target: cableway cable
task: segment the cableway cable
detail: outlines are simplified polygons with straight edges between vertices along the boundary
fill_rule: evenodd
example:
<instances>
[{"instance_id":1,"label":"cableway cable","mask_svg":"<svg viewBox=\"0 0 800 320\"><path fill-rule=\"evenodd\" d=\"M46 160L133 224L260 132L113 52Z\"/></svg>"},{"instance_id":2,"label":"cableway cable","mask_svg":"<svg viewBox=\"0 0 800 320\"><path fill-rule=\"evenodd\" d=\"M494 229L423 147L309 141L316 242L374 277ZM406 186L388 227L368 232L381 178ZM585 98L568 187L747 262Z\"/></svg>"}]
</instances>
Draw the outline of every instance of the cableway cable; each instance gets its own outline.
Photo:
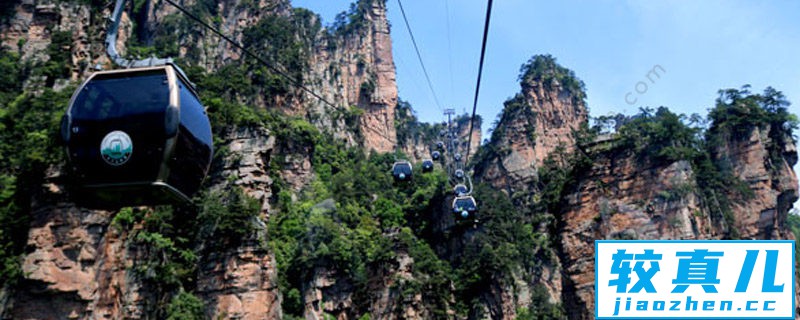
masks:
<instances>
[{"instance_id":1,"label":"cableway cable","mask_svg":"<svg viewBox=\"0 0 800 320\"><path fill-rule=\"evenodd\" d=\"M445 16L448 46L448 61L450 81L450 91L448 96L451 104L453 100L454 87L453 66L453 59L451 39L449 9L449 1L445 0Z\"/></svg>"},{"instance_id":2,"label":"cableway cable","mask_svg":"<svg viewBox=\"0 0 800 320\"><path fill-rule=\"evenodd\" d=\"M413 34L412 30L408 21L401 0L397 0L402 14L403 18L417 55L419 61L428 85L433 97L436 104L439 109L442 110L441 106L429 76L422 58Z\"/></svg>"},{"instance_id":3,"label":"cableway cable","mask_svg":"<svg viewBox=\"0 0 800 320\"><path fill-rule=\"evenodd\" d=\"M466 155L464 158L464 162L468 164L469 152L470 154L472 135L480 87L483 65L484 64L485 52L490 22L491 13L493 0L488 0L487 10L486 14L482 44L479 66L476 85L473 105L472 114L470 121L470 128L468 136L468 142L466 150Z\"/></svg>"}]
</instances>

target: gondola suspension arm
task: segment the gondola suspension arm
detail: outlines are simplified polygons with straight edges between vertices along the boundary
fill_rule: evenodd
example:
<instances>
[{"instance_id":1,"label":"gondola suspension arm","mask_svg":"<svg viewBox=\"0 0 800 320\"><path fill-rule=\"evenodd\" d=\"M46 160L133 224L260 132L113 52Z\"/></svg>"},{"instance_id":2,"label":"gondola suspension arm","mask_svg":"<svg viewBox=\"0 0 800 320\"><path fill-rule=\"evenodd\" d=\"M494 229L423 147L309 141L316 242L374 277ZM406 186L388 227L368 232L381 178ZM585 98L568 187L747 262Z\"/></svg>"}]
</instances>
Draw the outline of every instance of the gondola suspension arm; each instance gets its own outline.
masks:
<instances>
[{"instance_id":1,"label":"gondola suspension arm","mask_svg":"<svg viewBox=\"0 0 800 320\"><path fill-rule=\"evenodd\" d=\"M144 67L153 66L159 66L173 63L173 58L161 58L153 57L141 60L131 60L121 57L117 50L116 46L118 31L122 14L127 0L116 0L114 10L109 20L110 24L107 33L105 42L107 53L111 60L118 66L126 68Z\"/></svg>"}]
</instances>

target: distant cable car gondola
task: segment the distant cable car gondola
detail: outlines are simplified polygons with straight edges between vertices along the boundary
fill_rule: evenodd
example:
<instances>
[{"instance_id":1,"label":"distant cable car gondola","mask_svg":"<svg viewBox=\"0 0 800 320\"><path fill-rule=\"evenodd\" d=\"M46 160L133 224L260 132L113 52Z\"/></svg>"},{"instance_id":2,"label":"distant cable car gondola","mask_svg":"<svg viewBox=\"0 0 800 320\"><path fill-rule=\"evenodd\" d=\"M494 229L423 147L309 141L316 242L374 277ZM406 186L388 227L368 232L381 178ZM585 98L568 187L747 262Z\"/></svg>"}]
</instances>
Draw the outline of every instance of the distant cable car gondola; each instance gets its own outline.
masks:
<instances>
[{"instance_id":1,"label":"distant cable car gondola","mask_svg":"<svg viewBox=\"0 0 800 320\"><path fill-rule=\"evenodd\" d=\"M433 160L439 160L441 155L439 151L433 151L431 155Z\"/></svg>"},{"instance_id":2,"label":"distant cable car gondola","mask_svg":"<svg viewBox=\"0 0 800 320\"><path fill-rule=\"evenodd\" d=\"M459 179L465 178L463 177L465 176L463 170L459 169L458 168L455 172L455 176Z\"/></svg>"},{"instance_id":3,"label":"distant cable car gondola","mask_svg":"<svg viewBox=\"0 0 800 320\"><path fill-rule=\"evenodd\" d=\"M422 163L422 171L425 172L429 172L433 171L434 167L434 164L432 160L430 159L424 159Z\"/></svg>"},{"instance_id":4,"label":"distant cable car gondola","mask_svg":"<svg viewBox=\"0 0 800 320\"><path fill-rule=\"evenodd\" d=\"M437 141L436 144L437 148L441 150L445 149L444 148L444 142L442 141Z\"/></svg>"},{"instance_id":5,"label":"distant cable car gondola","mask_svg":"<svg viewBox=\"0 0 800 320\"><path fill-rule=\"evenodd\" d=\"M467 186L463 184L457 184L454 188L453 190L455 194L455 195L459 196L466 195L469 191Z\"/></svg>"},{"instance_id":6,"label":"distant cable car gondola","mask_svg":"<svg viewBox=\"0 0 800 320\"><path fill-rule=\"evenodd\" d=\"M409 181L412 177L412 165L408 161L402 160L404 161L398 161L393 164L392 169L392 174L395 181Z\"/></svg>"},{"instance_id":7,"label":"distant cable car gondola","mask_svg":"<svg viewBox=\"0 0 800 320\"><path fill-rule=\"evenodd\" d=\"M209 169L213 152L213 146L210 123L194 88L178 67L170 64L159 66L97 72L88 78L74 94L62 122L61 134L66 143L69 162L78 190L74 194L78 203L92 207L119 207L129 205L150 205L189 201L190 197L198 190Z\"/></svg>"},{"instance_id":8,"label":"distant cable car gondola","mask_svg":"<svg viewBox=\"0 0 800 320\"><path fill-rule=\"evenodd\" d=\"M462 157L462 156L460 153L456 153L454 156L454 160L457 161L461 161Z\"/></svg>"},{"instance_id":9,"label":"distant cable car gondola","mask_svg":"<svg viewBox=\"0 0 800 320\"><path fill-rule=\"evenodd\" d=\"M464 220L470 218L474 218L477 211L477 205L475 199L471 196L457 196L453 201L452 206L452 210L456 218Z\"/></svg>"}]
</instances>

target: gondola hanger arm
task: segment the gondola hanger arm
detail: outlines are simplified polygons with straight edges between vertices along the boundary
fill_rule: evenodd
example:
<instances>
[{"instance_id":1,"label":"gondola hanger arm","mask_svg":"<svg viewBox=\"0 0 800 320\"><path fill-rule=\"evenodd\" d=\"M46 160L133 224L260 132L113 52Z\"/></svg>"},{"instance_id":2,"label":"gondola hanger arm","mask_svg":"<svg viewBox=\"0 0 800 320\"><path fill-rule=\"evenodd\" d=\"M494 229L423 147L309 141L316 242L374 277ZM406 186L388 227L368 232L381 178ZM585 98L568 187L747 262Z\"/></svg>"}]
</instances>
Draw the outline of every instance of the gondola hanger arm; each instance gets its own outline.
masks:
<instances>
[{"instance_id":1,"label":"gondola hanger arm","mask_svg":"<svg viewBox=\"0 0 800 320\"><path fill-rule=\"evenodd\" d=\"M121 67L128 68L155 66L170 64L173 64L173 58L159 58L155 57L139 60L131 60L121 57L117 50L116 45L120 22L127 0L116 0L115 6L110 18L109 19L109 27L107 33L105 42L107 54L113 63Z\"/></svg>"}]
</instances>

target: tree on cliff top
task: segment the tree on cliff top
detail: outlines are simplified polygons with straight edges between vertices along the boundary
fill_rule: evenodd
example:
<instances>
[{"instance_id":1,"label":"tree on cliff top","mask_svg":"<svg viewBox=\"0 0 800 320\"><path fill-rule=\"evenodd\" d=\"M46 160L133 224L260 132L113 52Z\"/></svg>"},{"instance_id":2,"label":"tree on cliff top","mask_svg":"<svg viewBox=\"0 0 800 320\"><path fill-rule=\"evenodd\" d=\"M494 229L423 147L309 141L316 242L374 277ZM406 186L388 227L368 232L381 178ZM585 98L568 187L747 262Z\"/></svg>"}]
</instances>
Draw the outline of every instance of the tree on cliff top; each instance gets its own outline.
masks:
<instances>
[{"instance_id":1,"label":"tree on cliff top","mask_svg":"<svg viewBox=\"0 0 800 320\"><path fill-rule=\"evenodd\" d=\"M533 83L542 83L547 89L551 89L559 84L573 96L573 103L585 103L585 84L577 77L573 71L562 66L557 63L555 58L548 53L543 55L535 55L521 66L518 79L523 86Z\"/></svg>"}]
</instances>

